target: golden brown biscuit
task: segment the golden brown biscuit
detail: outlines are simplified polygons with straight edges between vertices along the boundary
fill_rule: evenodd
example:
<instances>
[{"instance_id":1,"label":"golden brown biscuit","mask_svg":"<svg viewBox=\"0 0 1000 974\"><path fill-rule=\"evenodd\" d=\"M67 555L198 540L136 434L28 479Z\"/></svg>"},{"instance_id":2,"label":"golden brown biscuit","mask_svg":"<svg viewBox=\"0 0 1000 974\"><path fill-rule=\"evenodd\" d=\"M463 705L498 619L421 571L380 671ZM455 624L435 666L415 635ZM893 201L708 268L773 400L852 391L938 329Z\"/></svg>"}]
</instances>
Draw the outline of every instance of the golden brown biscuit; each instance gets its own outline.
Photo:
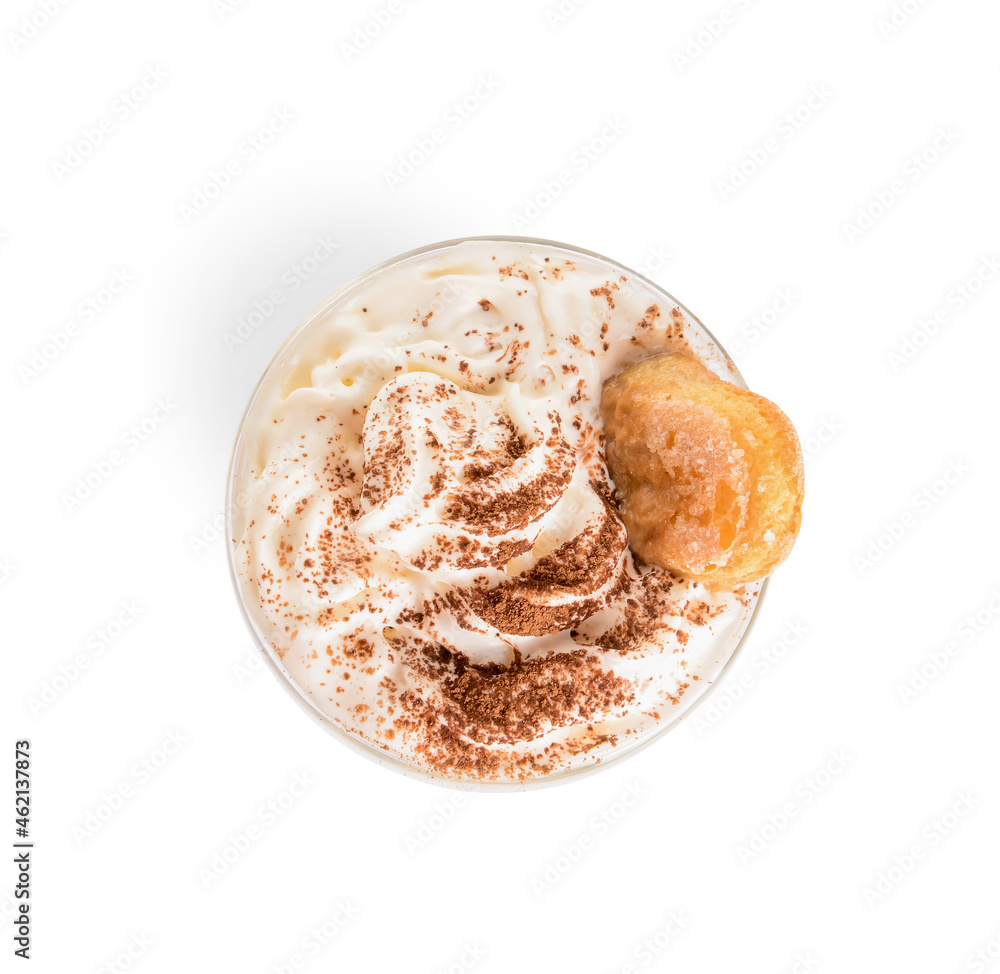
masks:
<instances>
[{"instance_id":1,"label":"golden brown biscuit","mask_svg":"<svg viewBox=\"0 0 1000 974\"><path fill-rule=\"evenodd\" d=\"M722 380L691 355L674 353L655 356L630 366L605 383L602 400L608 468L615 482L631 549L645 561L702 582L728 587L762 579L788 556L800 527L803 492L803 460L797 434L785 414L767 399Z\"/></svg>"}]
</instances>

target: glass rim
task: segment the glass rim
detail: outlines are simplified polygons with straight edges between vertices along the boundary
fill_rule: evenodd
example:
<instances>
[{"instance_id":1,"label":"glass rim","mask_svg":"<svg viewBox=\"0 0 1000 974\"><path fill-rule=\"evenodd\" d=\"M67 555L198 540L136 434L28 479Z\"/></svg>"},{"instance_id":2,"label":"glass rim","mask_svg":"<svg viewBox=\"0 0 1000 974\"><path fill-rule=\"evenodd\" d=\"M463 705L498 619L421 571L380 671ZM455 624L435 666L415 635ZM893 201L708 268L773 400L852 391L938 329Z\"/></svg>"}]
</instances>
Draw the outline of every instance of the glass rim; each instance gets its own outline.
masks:
<instances>
[{"instance_id":1,"label":"glass rim","mask_svg":"<svg viewBox=\"0 0 1000 974\"><path fill-rule=\"evenodd\" d=\"M429 244L389 258L352 277L311 310L285 337L264 368L239 422L228 466L225 499L225 522L227 561L230 579L244 622L265 664L306 713L330 734L364 757L403 776L453 790L503 792L520 792L554 786L607 768L635 755L675 728L701 706L728 674L754 627L760 603L768 587L769 577L763 580L728 657L713 678L694 700L676 716L642 735L640 740L620 752L612 752L594 763L522 780L478 780L451 776L407 761L354 734L321 710L275 658L275 653L250 616L236 568L236 546L234 537L235 467L247 420L256 404L265 380L287 347L347 293L385 270L413 259L474 241L524 244L550 247L606 264L640 281L693 321L725 359L729 368L743 386L747 385L733 359L711 331L685 305L654 281L623 264L596 252L560 241L513 235L463 236Z\"/></svg>"}]
</instances>

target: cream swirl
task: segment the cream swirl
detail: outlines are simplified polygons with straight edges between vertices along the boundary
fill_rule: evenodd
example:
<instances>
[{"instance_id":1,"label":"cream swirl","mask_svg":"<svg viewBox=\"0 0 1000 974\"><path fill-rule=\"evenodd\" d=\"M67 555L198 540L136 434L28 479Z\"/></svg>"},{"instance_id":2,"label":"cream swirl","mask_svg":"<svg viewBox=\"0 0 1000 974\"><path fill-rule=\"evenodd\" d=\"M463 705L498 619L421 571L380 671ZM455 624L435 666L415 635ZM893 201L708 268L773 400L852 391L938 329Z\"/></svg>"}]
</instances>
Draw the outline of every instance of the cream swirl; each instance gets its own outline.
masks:
<instances>
[{"instance_id":1,"label":"cream swirl","mask_svg":"<svg viewBox=\"0 0 1000 974\"><path fill-rule=\"evenodd\" d=\"M511 557L530 549L541 529L540 522L559 503L574 475L576 454L562 434L557 414L535 417L531 402L521 402L520 415L511 415L499 399L465 391L448 379L429 372L412 372L394 378L384 386L370 406L364 424L364 477L360 518L353 529L361 536L391 548L416 569L504 567Z\"/></svg>"}]
</instances>

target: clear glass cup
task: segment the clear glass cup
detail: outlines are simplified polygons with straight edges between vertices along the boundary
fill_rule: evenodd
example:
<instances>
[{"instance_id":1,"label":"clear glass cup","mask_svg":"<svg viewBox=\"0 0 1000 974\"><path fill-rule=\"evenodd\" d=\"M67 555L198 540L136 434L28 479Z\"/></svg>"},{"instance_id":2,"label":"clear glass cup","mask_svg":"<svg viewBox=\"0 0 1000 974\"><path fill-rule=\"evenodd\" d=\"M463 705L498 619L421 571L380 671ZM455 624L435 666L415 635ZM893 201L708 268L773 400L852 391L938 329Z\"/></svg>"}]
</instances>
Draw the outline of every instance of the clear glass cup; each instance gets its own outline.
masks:
<instances>
[{"instance_id":1,"label":"clear glass cup","mask_svg":"<svg viewBox=\"0 0 1000 974\"><path fill-rule=\"evenodd\" d=\"M669 308L679 307L686 320L685 333L699 354L707 356L728 380L745 388L746 384L732 360L708 329L681 303L654 282L622 264L585 249L547 239L512 236L464 237L436 243L397 256L364 272L337 290L318 306L291 332L265 369L241 420L228 471L225 503L227 548L230 576L243 617L266 666L302 708L304 712L344 744L365 757L407 776L462 790L520 791L553 785L593 773L637 753L673 729L695 709L725 677L750 633L767 581L748 588L751 600L740 625L731 633L725 644L717 647L718 668L710 680L701 680L699 687L689 689L671 711L670 718L627 741L598 762L519 781L473 779L451 776L402 759L350 731L319 709L289 673L248 610L245 593L237 572L234 515L238 501L238 484L248 469L244 428L270 371L286 369L300 335L387 269L418 261L469 240L518 243L540 246L605 265L609 271L639 281Z\"/></svg>"}]
</instances>

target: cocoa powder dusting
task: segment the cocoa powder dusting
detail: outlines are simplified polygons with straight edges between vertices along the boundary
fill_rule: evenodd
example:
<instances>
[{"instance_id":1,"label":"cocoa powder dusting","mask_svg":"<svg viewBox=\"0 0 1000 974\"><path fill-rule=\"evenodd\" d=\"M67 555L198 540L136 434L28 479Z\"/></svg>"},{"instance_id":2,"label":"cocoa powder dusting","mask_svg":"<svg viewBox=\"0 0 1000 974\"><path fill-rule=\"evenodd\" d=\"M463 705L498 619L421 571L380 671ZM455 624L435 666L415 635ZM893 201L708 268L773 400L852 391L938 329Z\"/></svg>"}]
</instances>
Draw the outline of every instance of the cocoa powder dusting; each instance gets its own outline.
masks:
<instances>
[{"instance_id":1,"label":"cocoa powder dusting","mask_svg":"<svg viewBox=\"0 0 1000 974\"><path fill-rule=\"evenodd\" d=\"M431 768L443 773L472 773L481 778L496 777L512 764L523 773L539 770L575 754L584 753L601 744L616 741L586 725L625 711L637 702L631 682L604 668L598 655L585 649L524 659L515 652L512 663L473 664L465 654L411 633L396 632L391 636L392 645L409 668L425 682L439 687L440 699L430 699L410 688L397 695L393 684L388 698L399 705L399 712L392 720L394 735L412 736L422 758ZM539 745L538 753L515 755L490 749L543 739L554 730L571 725L584 725L575 739Z\"/></svg>"}]
</instances>

